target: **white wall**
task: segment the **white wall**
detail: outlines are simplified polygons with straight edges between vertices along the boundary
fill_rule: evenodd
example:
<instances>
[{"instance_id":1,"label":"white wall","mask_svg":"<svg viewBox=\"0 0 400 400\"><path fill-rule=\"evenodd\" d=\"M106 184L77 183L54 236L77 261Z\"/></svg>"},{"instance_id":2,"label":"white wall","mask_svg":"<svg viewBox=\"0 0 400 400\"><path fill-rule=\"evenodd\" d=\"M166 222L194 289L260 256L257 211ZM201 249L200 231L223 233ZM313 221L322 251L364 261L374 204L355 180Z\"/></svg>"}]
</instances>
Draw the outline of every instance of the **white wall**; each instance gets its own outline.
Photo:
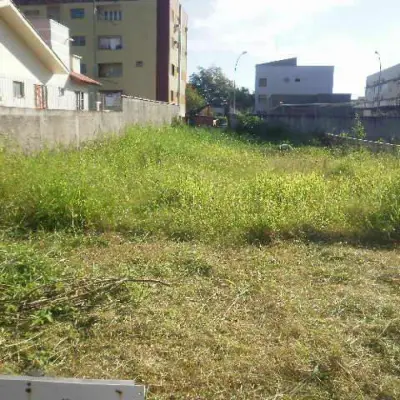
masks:
<instances>
[{"instance_id":1,"label":"white wall","mask_svg":"<svg viewBox=\"0 0 400 400\"><path fill-rule=\"evenodd\" d=\"M381 71L381 85L379 85L379 79L380 73L378 72L367 77L366 100L369 106L378 106L378 95L380 99L379 103L380 106L393 105L398 105L400 102L400 64Z\"/></svg>"},{"instance_id":2,"label":"white wall","mask_svg":"<svg viewBox=\"0 0 400 400\"><path fill-rule=\"evenodd\" d=\"M54 110L76 110L76 91L83 92L85 97L84 102L84 110L89 110L89 101L88 86L84 85L79 85L75 83L68 78L65 78L65 76L55 75L52 79L47 86L48 96L48 108ZM62 96L60 93L60 88L64 88L64 93Z\"/></svg>"},{"instance_id":3,"label":"white wall","mask_svg":"<svg viewBox=\"0 0 400 400\"><path fill-rule=\"evenodd\" d=\"M69 28L53 20L42 18L31 18L30 21L41 37L46 43L57 55L67 68L71 67L70 66L70 53Z\"/></svg>"},{"instance_id":4,"label":"white wall","mask_svg":"<svg viewBox=\"0 0 400 400\"><path fill-rule=\"evenodd\" d=\"M88 86L84 85L79 85L70 80L67 75L54 75L52 79L47 83L48 109L53 110L76 110L76 91L83 92L85 97L84 104L84 110L89 110L89 101ZM26 79L19 80L24 83L24 88L25 94L24 98L14 98L13 93L13 81L16 79L0 76L0 106L6 107L27 108L36 108L35 101L34 84L41 84L39 82ZM65 89L62 91L59 89Z\"/></svg>"},{"instance_id":5,"label":"white wall","mask_svg":"<svg viewBox=\"0 0 400 400\"><path fill-rule=\"evenodd\" d=\"M35 108L34 88L34 84L41 84L51 79L52 75L38 60L32 51L26 47L16 34L9 28L5 21L0 18L0 99L1 97L0 105L11 107L24 107ZM29 82L31 84L25 86L25 98L14 98L13 93L13 81Z\"/></svg>"},{"instance_id":6,"label":"white wall","mask_svg":"<svg viewBox=\"0 0 400 400\"><path fill-rule=\"evenodd\" d=\"M289 95L305 95L328 94L332 94L334 81L334 67L330 66L306 66L256 65L256 109L259 109L258 104L258 96L263 95L269 96L274 94ZM259 82L261 78L267 78L267 87L260 87Z\"/></svg>"},{"instance_id":7,"label":"white wall","mask_svg":"<svg viewBox=\"0 0 400 400\"><path fill-rule=\"evenodd\" d=\"M4 20L0 19L0 106L24 108L35 108L35 100L34 85L38 84L47 86L48 98L48 108L56 110L73 110L76 108L75 91L85 92L85 109L88 109L88 93L89 87L85 85L77 85L70 80L68 74L52 74L37 58L31 49L28 48L23 42L8 26ZM14 98L13 81L23 82L25 94L23 98ZM64 95L60 95L60 88L64 88ZM68 52L68 68L70 61Z\"/></svg>"},{"instance_id":8,"label":"white wall","mask_svg":"<svg viewBox=\"0 0 400 400\"><path fill-rule=\"evenodd\" d=\"M48 70L38 60L33 51L26 47L17 35L9 28L5 21L0 18L0 76L4 76L11 77L17 80L29 79L37 83L46 82L52 77L52 73Z\"/></svg>"},{"instance_id":9,"label":"white wall","mask_svg":"<svg viewBox=\"0 0 400 400\"><path fill-rule=\"evenodd\" d=\"M71 55L71 71L79 73L81 73L81 57L76 55Z\"/></svg>"},{"instance_id":10,"label":"white wall","mask_svg":"<svg viewBox=\"0 0 400 400\"><path fill-rule=\"evenodd\" d=\"M51 47L67 68L70 69L70 53L69 28L53 20L49 20L50 22L51 36Z\"/></svg>"},{"instance_id":11,"label":"white wall","mask_svg":"<svg viewBox=\"0 0 400 400\"><path fill-rule=\"evenodd\" d=\"M306 95L319 94L331 94L333 91L333 83L334 67L316 66L299 66L295 67L289 66L257 66L257 74L256 89L259 94L265 94L269 95L274 94L302 94ZM267 78L267 87L259 87L259 78ZM296 79L301 79L297 83Z\"/></svg>"}]
</instances>

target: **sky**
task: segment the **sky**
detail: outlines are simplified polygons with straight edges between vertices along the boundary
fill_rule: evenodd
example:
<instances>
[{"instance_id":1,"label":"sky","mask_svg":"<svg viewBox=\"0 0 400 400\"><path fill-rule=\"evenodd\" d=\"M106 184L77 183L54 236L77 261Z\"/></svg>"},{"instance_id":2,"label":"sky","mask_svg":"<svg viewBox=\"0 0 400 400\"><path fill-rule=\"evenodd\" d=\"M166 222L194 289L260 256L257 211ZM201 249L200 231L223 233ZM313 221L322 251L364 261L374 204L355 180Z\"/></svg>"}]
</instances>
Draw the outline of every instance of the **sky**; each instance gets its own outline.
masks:
<instances>
[{"instance_id":1,"label":"sky","mask_svg":"<svg viewBox=\"0 0 400 400\"><path fill-rule=\"evenodd\" d=\"M242 51L249 51L240 61L236 78L238 86L244 86L254 90L255 72L255 64L297 56L299 65L335 65L334 93L350 93L355 97L364 96L366 76L379 71L379 61L375 51L381 53L382 69L400 63L400 0L217 0L180 0L189 16L189 49L188 54L189 74L195 72L198 66L207 67L213 65L221 67L228 76L233 80L235 60Z\"/></svg>"}]
</instances>

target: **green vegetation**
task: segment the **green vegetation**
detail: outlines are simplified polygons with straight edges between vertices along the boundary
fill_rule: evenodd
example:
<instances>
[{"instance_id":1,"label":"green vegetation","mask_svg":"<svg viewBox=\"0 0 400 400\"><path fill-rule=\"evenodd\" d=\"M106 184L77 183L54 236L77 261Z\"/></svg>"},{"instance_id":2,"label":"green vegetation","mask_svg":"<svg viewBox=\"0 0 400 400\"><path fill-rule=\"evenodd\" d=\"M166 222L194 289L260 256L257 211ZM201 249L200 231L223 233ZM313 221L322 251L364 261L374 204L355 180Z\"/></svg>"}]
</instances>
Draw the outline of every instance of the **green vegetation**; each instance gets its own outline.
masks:
<instances>
[{"instance_id":1,"label":"green vegetation","mask_svg":"<svg viewBox=\"0 0 400 400\"><path fill-rule=\"evenodd\" d=\"M358 139L365 139L366 137L366 133L365 128L362 122L359 114L356 114L355 119L354 125L352 129L352 136Z\"/></svg>"},{"instance_id":2,"label":"green vegetation","mask_svg":"<svg viewBox=\"0 0 400 400\"><path fill-rule=\"evenodd\" d=\"M209 399L400 399L400 272L397 242L400 238L400 161L396 156L343 148L301 147L282 152L277 145L255 143L243 137L237 138L218 132L177 128L135 128L123 138L114 138L77 151L44 152L32 157L1 152L0 162L0 373L23 373L32 368L40 368L50 375L137 380L150 386L150 399Z\"/></svg>"},{"instance_id":3,"label":"green vegetation","mask_svg":"<svg viewBox=\"0 0 400 400\"><path fill-rule=\"evenodd\" d=\"M311 147L285 153L272 146L257 145L221 134L177 128L164 130L143 129L132 132L122 139L114 139L88 147L81 152L42 153L31 158L2 153L0 161L0 219L5 228L22 230L119 231L135 236L152 235L178 240L192 240L233 245L268 241L274 237L288 238L366 240L392 241L400 239L400 180L399 159L385 155L379 156L359 151L346 154Z\"/></svg>"}]
</instances>

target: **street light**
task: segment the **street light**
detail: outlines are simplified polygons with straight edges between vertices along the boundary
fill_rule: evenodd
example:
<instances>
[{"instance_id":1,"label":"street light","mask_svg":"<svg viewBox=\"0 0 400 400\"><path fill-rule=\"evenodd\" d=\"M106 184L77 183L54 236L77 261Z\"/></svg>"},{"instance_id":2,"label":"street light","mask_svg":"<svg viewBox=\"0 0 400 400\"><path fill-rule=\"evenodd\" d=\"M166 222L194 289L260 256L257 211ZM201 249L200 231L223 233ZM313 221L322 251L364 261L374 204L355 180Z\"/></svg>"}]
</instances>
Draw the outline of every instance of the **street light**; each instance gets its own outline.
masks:
<instances>
[{"instance_id":1,"label":"street light","mask_svg":"<svg viewBox=\"0 0 400 400\"><path fill-rule=\"evenodd\" d=\"M378 96L377 111L379 115L380 109L380 102L381 84L382 66L380 53L377 51L375 51L375 55L379 56L378 57L380 68L379 76L378 89Z\"/></svg>"},{"instance_id":2,"label":"street light","mask_svg":"<svg viewBox=\"0 0 400 400\"><path fill-rule=\"evenodd\" d=\"M235 64L234 75L234 87L233 104L233 113L236 114L236 74L238 65L240 60L242 56L246 55L248 53L247 51L243 51L238 57Z\"/></svg>"}]
</instances>

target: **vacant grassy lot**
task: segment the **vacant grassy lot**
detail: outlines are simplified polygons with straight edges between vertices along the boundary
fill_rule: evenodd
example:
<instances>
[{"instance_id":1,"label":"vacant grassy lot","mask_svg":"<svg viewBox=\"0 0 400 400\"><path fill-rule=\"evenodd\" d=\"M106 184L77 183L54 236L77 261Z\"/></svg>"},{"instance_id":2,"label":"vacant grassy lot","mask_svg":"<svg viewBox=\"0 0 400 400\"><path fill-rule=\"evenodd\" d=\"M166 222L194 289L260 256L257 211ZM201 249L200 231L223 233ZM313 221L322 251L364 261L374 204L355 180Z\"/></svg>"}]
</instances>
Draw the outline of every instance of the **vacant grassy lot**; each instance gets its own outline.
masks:
<instances>
[{"instance_id":1,"label":"vacant grassy lot","mask_svg":"<svg viewBox=\"0 0 400 400\"><path fill-rule=\"evenodd\" d=\"M396 246L400 236L400 160L394 156L306 147L285 153L266 145L258 145L219 134L174 128L160 130L138 129L124 137L89 147L80 152L44 153L30 158L0 152L0 373L22 373L36 367L51 375L139 380L150 387L150 399L400 399L400 254ZM145 279L153 282L134 282Z\"/></svg>"}]
</instances>

